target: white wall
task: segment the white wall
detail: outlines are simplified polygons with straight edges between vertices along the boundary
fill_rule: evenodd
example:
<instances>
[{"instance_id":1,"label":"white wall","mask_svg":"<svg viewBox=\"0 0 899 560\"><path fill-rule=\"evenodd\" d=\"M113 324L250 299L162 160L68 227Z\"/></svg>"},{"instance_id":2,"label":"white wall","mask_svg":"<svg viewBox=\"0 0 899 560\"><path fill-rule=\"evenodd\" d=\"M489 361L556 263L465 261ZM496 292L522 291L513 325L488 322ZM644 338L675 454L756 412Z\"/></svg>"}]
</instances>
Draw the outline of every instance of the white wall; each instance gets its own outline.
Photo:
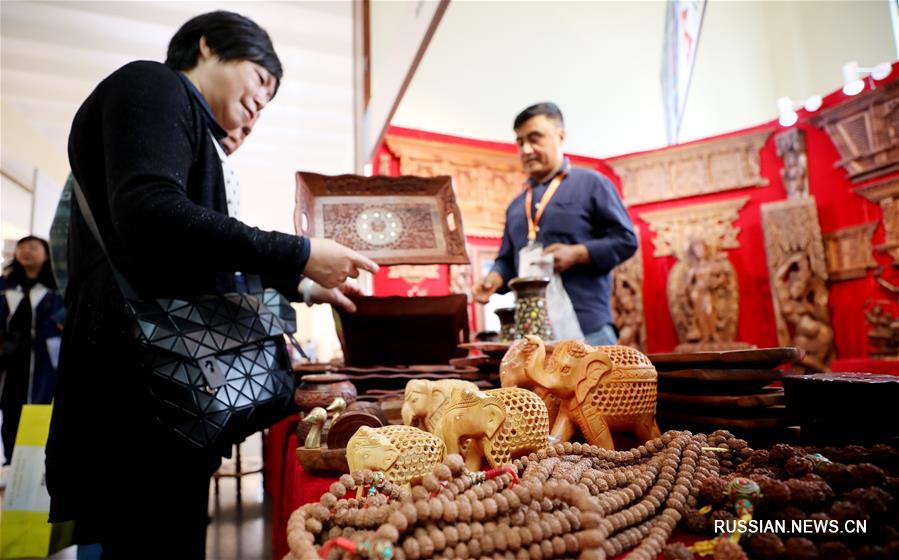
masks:
<instances>
[{"instance_id":1,"label":"white wall","mask_svg":"<svg viewBox=\"0 0 899 560\"><path fill-rule=\"evenodd\" d=\"M887 0L857 0L852 1L784 2L735 2L711 1L707 6L690 95L681 132L681 142L759 124L777 116L775 100L785 95L799 101L813 95L823 95L841 87L841 65L855 59L863 66L894 60L895 54Z\"/></svg>"},{"instance_id":2,"label":"white wall","mask_svg":"<svg viewBox=\"0 0 899 560\"><path fill-rule=\"evenodd\" d=\"M568 150L573 153L602 157L661 147L665 144L660 79L665 3L659 2L479 2L452 1L392 123L396 125L488 140L512 141L511 123L518 111L535 102L550 99L560 104L568 124ZM840 88L842 63L856 59L864 66L895 59L888 0L781 2L710 0L707 6L690 95L681 131L681 141L714 135L776 118L775 100L784 94L798 99Z\"/></svg>"},{"instance_id":3,"label":"white wall","mask_svg":"<svg viewBox=\"0 0 899 560\"><path fill-rule=\"evenodd\" d=\"M439 0L396 1L376 0L370 3L370 98L364 121L364 149L366 161L374 152L381 133L388 124L390 114L427 32L436 16L440 4Z\"/></svg>"},{"instance_id":4,"label":"white wall","mask_svg":"<svg viewBox=\"0 0 899 560\"><path fill-rule=\"evenodd\" d=\"M533 103L546 100L557 101L566 117L570 150L581 153L598 153L612 146L622 152L665 141L663 127L634 129L634 115L622 107L638 109L641 122L663 122L659 77L665 8L662 2L478 2L452 1L393 120L392 124L496 141L513 140L512 123L517 112ZM636 88L648 102L642 103L632 95Z\"/></svg>"},{"instance_id":5,"label":"white wall","mask_svg":"<svg viewBox=\"0 0 899 560\"><path fill-rule=\"evenodd\" d=\"M767 23L763 2L709 2L706 8L691 85L680 133L680 141L687 141L758 124L776 115L775 101L779 95L774 81L775 67L768 42ZM839 78L839 65L834 70Z\"/></svg>"},{"instance_id":6,"label":"white wall","mask_svg":"<svg viewBox=\"0 0 899 560\"><path fill-rule=\"evenodd\" d=\"M51 143L25 119L0 99L0 122L2 126L0 137L0 166L5 174L0 192L0 237L4 241L15 241L26 235L32 234L47 238L49 234L49 228L63 184L68 173L68 166L64 153ZM25 190L21 185L25 186L30 190Z\"/></svg>"}]
</instances>

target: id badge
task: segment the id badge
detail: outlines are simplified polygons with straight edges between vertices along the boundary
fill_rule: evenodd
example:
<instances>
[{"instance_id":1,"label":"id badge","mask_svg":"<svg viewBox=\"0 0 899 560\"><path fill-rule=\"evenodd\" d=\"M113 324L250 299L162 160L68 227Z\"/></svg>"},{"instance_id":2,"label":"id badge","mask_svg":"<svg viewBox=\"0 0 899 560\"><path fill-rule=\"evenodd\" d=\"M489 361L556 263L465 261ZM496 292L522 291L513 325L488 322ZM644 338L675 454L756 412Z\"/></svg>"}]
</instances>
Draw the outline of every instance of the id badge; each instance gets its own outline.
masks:
<instances>
[{"instance_id":1,"label":"id badge","mask_svg":"<svg viewBox=\"0 0 899 560\"><path fill-rule=\"evenodd\" d=\"M538 242L531 242L519 251L519 256L518 277L543 277L552 276L553 259L552 255L543 255L544 248L542 244Z\"/></svg>"}]
</instances>

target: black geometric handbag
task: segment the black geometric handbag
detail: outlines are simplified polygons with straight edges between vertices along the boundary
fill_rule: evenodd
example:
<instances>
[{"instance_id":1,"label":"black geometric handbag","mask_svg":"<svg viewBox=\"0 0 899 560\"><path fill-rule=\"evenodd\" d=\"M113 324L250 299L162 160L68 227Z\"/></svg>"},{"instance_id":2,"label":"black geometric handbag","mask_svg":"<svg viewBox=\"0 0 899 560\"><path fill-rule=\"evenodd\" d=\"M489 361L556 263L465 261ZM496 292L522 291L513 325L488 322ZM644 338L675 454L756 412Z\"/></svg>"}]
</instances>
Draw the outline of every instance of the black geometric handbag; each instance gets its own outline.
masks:
<instances>
[{"instance_id":1,"label":"black geometric handbag","mask_svg":"<svg viewBox=\"0 0 899 560\"><path fill-rule=\"evenodd\" d=\"M235 443L283 418L293 410L294 381L286 348L285 335L296 345L296 341L287 333L283 321L255 296L241 293L200 296L189 300L171 299L141 300L110 260L113 273L128 306L139 365L146 378L150 405L159 423L191 445L224 453ZM78 204L87 223L104 252L109 257L81 188L76 181L74 190Z\"/></svg>"}]
</instances>

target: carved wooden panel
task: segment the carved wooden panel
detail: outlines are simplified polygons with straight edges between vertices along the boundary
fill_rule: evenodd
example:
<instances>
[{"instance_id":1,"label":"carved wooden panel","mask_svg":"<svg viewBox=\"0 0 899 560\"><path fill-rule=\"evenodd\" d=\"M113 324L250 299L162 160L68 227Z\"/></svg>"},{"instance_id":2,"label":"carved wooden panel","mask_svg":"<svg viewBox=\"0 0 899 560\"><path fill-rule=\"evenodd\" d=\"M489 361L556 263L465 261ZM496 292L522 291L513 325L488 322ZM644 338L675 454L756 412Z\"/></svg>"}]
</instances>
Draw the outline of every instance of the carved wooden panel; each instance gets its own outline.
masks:
<instances>
[{"instance_id":1,"label":"carved wooden panel","mask_svg":"<svg viewBox=\"0 0 899 560\"><path fill-rule=\"evenodd\" d=\"M386 141L388 149L400 158L400 174L426 177L444 175L453 176L457 199L465 221L465 228L468 235L501 238L505 221L505 211L508 204L522 190L526 175L522 172L518 154L455 144L393 136L387 136Z\"/></svg>"},{"instance_id":2,"label":"carved wooden panel","mask_svg":"<svg viewBox=\"0 0 899 560\"><path fill-rule=\"evenodd\" d=\"M759 153L771 131L763 131L664 150L647 154L628 156L608 162L621 179L624 204L631 205L674 199L753 186L765 186L769 181L761 176Z\"/></svg>"},{"instance_id":3,"label":"carved wooden panel","mask_svg":"<svg viewBox=\"0 0 899 560\"><path fill-rule=\"evenodd\" d=\"M824 111L811 122L825 129L839 152L841 158L835 165L845 168L852 180L858 182L899 169L899 82L893 81L858 95L838 105Z\"/></svg>"},{"instance_id":4,"label":"carved wooden panel","mask_svg":"<svg viewBox=\"0 0 899 560\"><path fill-rule=\"evenodd\" d=\"M777 153L783 160L784 166L780 173L787 198L800 198L809 196L809 189L805 131L797 128L791 128L775 136L775 141Z\"/></svg>"},{"instance_id":5,"label":"carved wooden panel","mask_svg":"<svg viewBox=\"0 0 899 560\"><path fill-rule=\"evenodd\" d=\"M872 202L880 204L883 214L882 219L885 231L885 242L874 247L879 251L889 254L893 261L893 266L899 266L899 176L854 189L854 192Z\"/></svg>"},{"instance_id":6,"label":"carved wooden panel","mask_svg":"<svg viewBox=\"0 0 899 560\"><path fill-rule=\"evenodd\" d=\"M654 257L675 255L678 260L668 275L668 303L679 341L678 351L690 351L735 348L744 345L735 341L739 312L739 290L735 269L728 259L725 249L739 248L738 235L740 229L733 224L749 197L741 197L723 201L685 206L665 210L641 213L641 217L656 234L653 240L655 248Z\"/></svg>"},{"instance_id":7,"label":"carved wooden panel","mask_svg":"<svg viewBox=\"0 0 899 560\"><path fill-rule=\"evenodd\" d=\"M875 301L867 303L864 313L870 328L867 334L872 349L870 353L872 357L883 359L899 359L899 316L895 316L888 310L893 306L887 301Z\"/></svg>"},{"instance_id":8,"label":"carved wooden panel","mask_svg":"<svg viewBox=\"0 0 899 560\"><path fill-rule=\"evenodd\" d=\"M830 279L834 281L845 280L864 277L868 269L877 267L877 263L873 257L872 238L878 223L874 222L840 229L823 235L824 247Z\"/></svg>"},{"instance_id":9,"label":"carved wooden panel","mask_svg":"<svg viewBox=\"0 0 899 560\"><path fill-rule=\"evenodd\" d=\"M783 346L797 346L807 351L805 364L812 369L826 370L834 354L832 329L828 305L829 293L827 288L828 272L818 215L814 197L762 204L761 211L769 275L779 344Z\"/></svg>"},{"instance_id":10,"label":"carved wooden panel","mask_svg":"<svg viewBox=\"0 0 899 560\"><path fill-rule=\"evenodd\" d=\"M619 332L619 339L618 344L635 348L645 353L647 349L647 339L642 292L643 277L642 248L638 246L636 253L629 259L614 269L612 275L612 312L614 322ZM639 231L636 236L639 240Z\"/></svg>"},{"instance_id":11,"label":"carved wooden panel","mask_svg":"<svg viewBox=\"0 0 899 560\"><path fill-rule=\"evenodd\" d=\"M741 229L733 224L750 197L744 196L722 201L681 206L669 209L640 213L640 218L649 224L649 230L657 234L653 239L655 257L674 255L680 260L686 255L691 239L706 238L707 242L721 249L739 248L738 235Z\"/></svg>"}]
</instances>

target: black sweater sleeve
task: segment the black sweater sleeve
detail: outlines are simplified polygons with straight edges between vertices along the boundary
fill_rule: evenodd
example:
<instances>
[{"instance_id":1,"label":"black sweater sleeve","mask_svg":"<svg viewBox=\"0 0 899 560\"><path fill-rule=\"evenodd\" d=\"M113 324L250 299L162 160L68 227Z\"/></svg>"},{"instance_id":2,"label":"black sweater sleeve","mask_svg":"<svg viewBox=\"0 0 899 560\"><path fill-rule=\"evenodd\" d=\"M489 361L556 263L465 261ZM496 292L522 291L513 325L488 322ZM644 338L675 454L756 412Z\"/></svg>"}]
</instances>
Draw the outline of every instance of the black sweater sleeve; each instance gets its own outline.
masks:
<instances>
[{"instance_id":1,"label":"black sweater sleeve","mask_svg":"<svg viewBox=\"0 0 899 560\"><path fill-rule=\"evenodd\" d=\"M101 121L109 211L113 227L120 238L124 249L132 254L150 254L164 261L190 262L202 268L260 274L284 292L289 285L297 286L309 255L309 241L304 238L277 232L263 231L193 202L188 196L188 178L191 173L207 172L196 160L208 132L192 109L189 95L177 75L165 66L153 63L133 63L120 70L108 80L99 110Z\"/></svg>"}]
</instances>

